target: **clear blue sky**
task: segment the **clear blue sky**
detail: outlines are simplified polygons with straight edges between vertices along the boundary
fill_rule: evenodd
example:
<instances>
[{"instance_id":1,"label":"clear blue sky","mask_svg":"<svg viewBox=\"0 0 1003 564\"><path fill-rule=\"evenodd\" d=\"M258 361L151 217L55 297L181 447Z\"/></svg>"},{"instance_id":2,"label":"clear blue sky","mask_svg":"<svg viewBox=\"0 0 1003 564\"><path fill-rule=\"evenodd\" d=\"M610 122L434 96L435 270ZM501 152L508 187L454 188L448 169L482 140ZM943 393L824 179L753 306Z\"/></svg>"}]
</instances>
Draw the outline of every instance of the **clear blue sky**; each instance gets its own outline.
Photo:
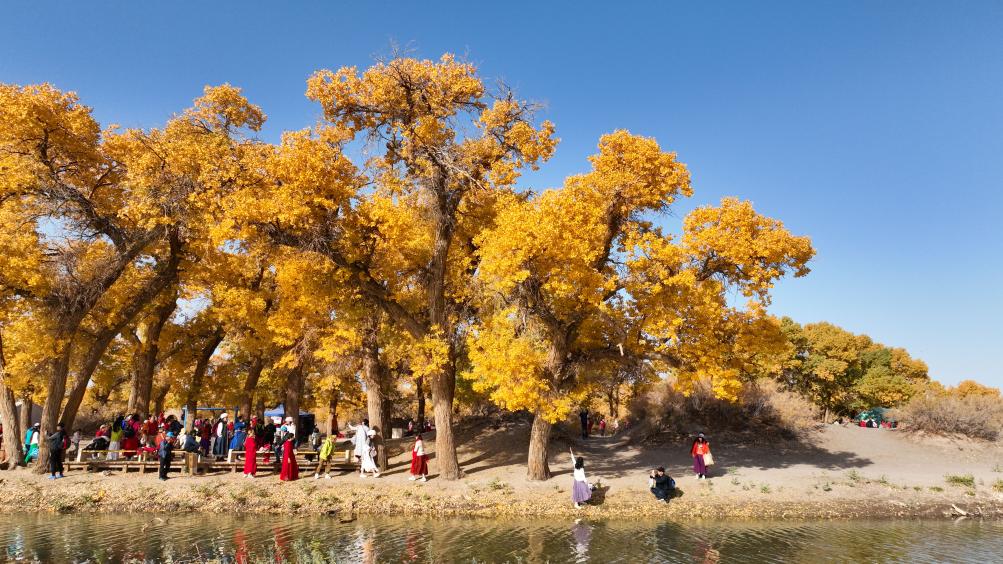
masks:
<instances>
[{"instance_id":1,"label":"clear blue sky","mask_svg":"<svg viewBox=\"0 0 1003 564\"><path fill-rule=\"evenodd\" d=\"M229 82L238 86L271 117L263 137L275 141L281 131L312 125L319 110L303 97L306 77L316 69L369 64L396 42L427 58L453 51L478 64L486 77L506 80L521 96L545 104L543 116L555 122L562 141L555 159L526 181L540 188L558 185L564 176L583 170L600 134L619 128L654 137L692 167L696 196L681 206L671 224L691 208L732 194L752 200L761 212L783 219L791 230L811 236L819 253L808 278L783 282L776 290L774 312L805 322L827 320L890 345L902 346L929 363L933 377L949 384L968 377L1003 386L1000 320L1003 316L1003 196L1003 1L824 1L796 2L342 2L6 2L0 20L0 81L18 83L51 82L61 88L76 90L103 123L152 127L191 102L205 84Z\"/></svg>"}]
</instances>

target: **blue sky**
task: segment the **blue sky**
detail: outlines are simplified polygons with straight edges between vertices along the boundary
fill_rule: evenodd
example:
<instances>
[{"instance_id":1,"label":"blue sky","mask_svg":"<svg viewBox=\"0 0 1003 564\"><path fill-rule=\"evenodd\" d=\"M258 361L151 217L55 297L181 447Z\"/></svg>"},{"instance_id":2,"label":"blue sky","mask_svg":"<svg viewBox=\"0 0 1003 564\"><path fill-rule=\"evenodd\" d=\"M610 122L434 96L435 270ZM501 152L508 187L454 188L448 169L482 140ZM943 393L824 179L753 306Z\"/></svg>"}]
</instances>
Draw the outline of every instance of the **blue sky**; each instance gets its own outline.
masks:
<instances>
[{"instance_id":1,"label":"blue sky","mask_svg":"<svg viewBox=\"0 0 1003 564\"><path fill-rule=\"evenodd\" d=\"M827 320L890 345L901 346L929 363L933 377L950 384L969 377L997 386L1003 385L1003 366L995 357L1003 336L997 321L1003 317L1003 238L998 231L1003 212L1003 2L861 1L802 2L453 2L7 2L0 18L0 81L25 84L46 81L79 94L103 123L150 127L188 105L205 84L236 84L270 116L263 137L274 142L282 131L312 125L320 112L303 97L306 77L315 69L369 64L396 43L425 58L453 52L478 64L484 76L505 81L523 97L544 104L542 116L555 122L562 141L554 159L524 182L538 188L559 185L566 175L583 171L600 135L620 127L656 138L691 167L696 194L665 221L671 226L690 209L733 194L753 201L760 212L781 218L792 231L811 236L818 251L810 277L782 282L776 290L773 311L805 322Z\"/></svg>"}]
</instances>

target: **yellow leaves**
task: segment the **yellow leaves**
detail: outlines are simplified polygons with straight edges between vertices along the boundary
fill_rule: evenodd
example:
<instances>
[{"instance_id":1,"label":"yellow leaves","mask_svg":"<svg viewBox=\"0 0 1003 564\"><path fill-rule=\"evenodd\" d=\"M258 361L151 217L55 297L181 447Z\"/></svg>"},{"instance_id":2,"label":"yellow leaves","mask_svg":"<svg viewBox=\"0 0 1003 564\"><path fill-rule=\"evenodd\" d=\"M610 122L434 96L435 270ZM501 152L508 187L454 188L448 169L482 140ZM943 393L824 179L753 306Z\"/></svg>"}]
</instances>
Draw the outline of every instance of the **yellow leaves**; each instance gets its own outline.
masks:
<instances>
[{"instance_id":1,"label":"yellow leaves","mask_svg":"<svg viewBox=\"0 0 1003 564\"><path fill-rule=\"evenodd\" d=\"M442 336L435 334L429 334L412 345L409 350L410 356L410 366L414 377L424 377L429 378L438 374L450 363L449 346Z\"/></svg>"},{"instance_id":2,"label":"yellow leaves","mask_svg":"<svg viewBox=\"0 0 1003 564\"><path fill-rule=\"evenodd\" d=\"M471 369L462 376L471 381L475 390L481 392L488 392L491 400L504 409L513 410L527 409L534 412L539 412L550 420L555 421L565 416L571 409L567 396L554 389L544 370L547 354L544 344L526 334L517 334L514 321L517 314L514 308L506 308L496 312L467 337Z\"/></svg>"},{"instance_id":3,"label":"yellow leaves","mask_svg":"<svg viewBox=\"0 0 1003 564\"><path fill-rule=\"evenodd\" d=\"M241 93L241 89L226 83L219 86L205 86L201 97L196 99L193 107L184 113L183 117L201 126L206 126L212 129L248 128L252 131L259 131L267 118L259 107L250 103Z\"/></svg>"},{"instance_id":4,"label":"yellow leaves","mask_svg":"<svg viewBox=\"0 0 1003 564\"><path fill-rule=\"evenodd\" d=\"M790 234L779 220L758 215L750 203L731 198L723 198L719 207L701 207L688 214L684 221L684 243L703 271L723 276L729 282L737 285L746 296L757 296L766 302L774 281L790 271L797 277L806 275L809 271L806 263L815 255L809 237L797 237Z\"/></svg>"},{"instance_id":5,"label":"yellow leaves","mask_svg":"<svg viewBox=\"0 0 1003 564\"><path fill-rule=\"evenodd\" d=\"M691 196L692 192L689 173L685 165L676 161L676 154L663 152L655 140L631 134L623 129L603 136L599 140L599 154L589 157L593 169L584 184L601 193L610 202L623 203L626 214L645 209L657 209L672 204L677 195Z\"/></svg>"}]
</instances>

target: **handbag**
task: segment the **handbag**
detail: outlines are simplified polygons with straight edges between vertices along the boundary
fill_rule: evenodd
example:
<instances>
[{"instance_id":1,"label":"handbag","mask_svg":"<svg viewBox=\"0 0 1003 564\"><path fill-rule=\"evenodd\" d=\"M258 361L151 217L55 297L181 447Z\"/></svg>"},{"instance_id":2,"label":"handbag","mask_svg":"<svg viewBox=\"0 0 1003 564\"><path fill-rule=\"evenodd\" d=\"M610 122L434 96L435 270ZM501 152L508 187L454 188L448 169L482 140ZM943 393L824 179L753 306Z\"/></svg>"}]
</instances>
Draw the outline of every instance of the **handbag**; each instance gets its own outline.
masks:
<instances>
[{"instance_id":1,"label":"handbag","mask_svg":"<svg viewBox=\"0 0 1003 564\"><path fill-rule=\"evenodd\" d=\"M707 452L707 453L703 455L704 464L707 466L710 466L715 464L713 457L710 451Z\"/></svg>"}]
</instances>

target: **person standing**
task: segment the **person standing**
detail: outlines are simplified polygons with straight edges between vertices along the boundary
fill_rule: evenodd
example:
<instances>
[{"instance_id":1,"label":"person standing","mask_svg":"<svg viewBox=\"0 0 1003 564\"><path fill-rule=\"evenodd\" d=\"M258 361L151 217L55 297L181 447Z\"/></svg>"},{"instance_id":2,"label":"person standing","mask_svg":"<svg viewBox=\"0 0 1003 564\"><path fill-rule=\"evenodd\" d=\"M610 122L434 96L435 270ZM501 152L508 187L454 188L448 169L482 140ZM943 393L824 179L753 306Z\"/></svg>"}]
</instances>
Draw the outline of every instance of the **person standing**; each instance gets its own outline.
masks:
<instances>
[{"instance_id":1,"label":"person standing","mask_svg":"<svg viewBox=\"0 0 1003 564\"><path fill-rule=\"evenodd\" d=\"M219 460L226 456L226 449L228 445L227 434L228 436L228 415L225 411L219 418L216 423L214 431L214 440L212 448L212 453L215 458Z\"/></svg>"},{"instance_id":2,"label":"person standing","mask_svg":"<svg viewBox=\"0 0 1003 564\"><path fill-rule=\"evenodd\" d=\"M427 481L428 467L427 461L428 457L424 450L422 434L418 432L412 450L412 458L409 481L419 480L423 482Z\"/></svg>"},{"instance_id":3,"label":"person standing","mask_svg":"<svg viewBox=\"0 0 1003 564\"><path fill-rule=\"evenodd\" d=\"M124 417L120 415L114 421L112 425L109 437L109 441L107 457L108 460L116 460L119 458L123 433Z\"/></svg>"},{"instance_id":4,"label":"person standing","mask_svg":"<svg viewBox=\"0 0 1003 564\"><path fill-rule=\"evenodd\" d=\"M245 462L243 472L244 477L252 479L256 477L257 466L256 462L257 450L256 434L253 428L247 433L247 437L243 446L245 453Z\"/></svg>"},{"instance_id":5,"label":"person standing","mask_svg":"<svg viewBox=\"0 0 1003 564\"><path fill-rule=\"evenodd\" d=\"M584 466L584 458L575 456L572 449L570 450L572 461L574 465L573 478L573 482L571 494L575 508L581 508L583 504L590 500L591 496L591 488L587 481Z\"/></svg>"},{"instance_id":6,"label":"person standing","mask_svg":"<svg viewBox=\"0 0 1003 564\"><path fill-rule=\"evenodd\" d=\"M25 456L24 461L27 464L36 459L38 455L39 446L40 424L36 423L26 431L24 445Z\"/></svg>"},{"instance_id":7,"label":"person standing","mask_svg":"<svg viewBox=\"0 0 1003 564\"><path fill-rule=\"evenodd\" d=\"M375 460L376 448L371 446L377 434L376 428L367 430L366 438L368 439L366 442L367 448L363 453L361 459L360 474L360 478L365 478L367 472L371 472L374 478L380 477L380 472Z\"/></svg>"},{"instance_id":8,"label":"person standing","mask_svg":"<svg viewBox=\"0 0 1003 564\"><path fill-rule=\"evenodd\" d=\"M580 421L581 425L581 433L582 439L588 439L588 434L589 414L587 409L582 409L579 414Z\"/></svg>"},{"instance_id":9,"label":"person standing","mask_svg":"<svg viewBox=\"0 0 1003 564\"><path fill-rule=\"evenodd\" d=\"M354 449L354 455L358 463L362 463L363 455L370 449L369 434L369 419L364 419L362 423L357 427L352 426L350 422L348 424L349 429L355 431L355 436L353 437Z\"/></svg>"},{"instance_id":10,"label":"person standing","mask_svg":"<svg viewBox=\"0 0 1003 564\"><path fill-rule=\"evenodd\" d=\"M293 433L286 430L282 437L283 442L282 449L282 462L280 476L280 481L293 481L298 479L299 470L298 465L296 460L295 437Z\"/></svg>"},{"instance_id":11,"label":"person standing","mask_svg":"<svg viewBox=\"0 0 1003 564\"><path fill-rule=\"evenodd\" d=\"M706 479L707 469L707 462L706 457L710 457L710 447L703 433L699 433L691 448L691 452L694 462L693 467L694 471L697 475L698 479Z\"/></svg>"},{"instance_id":12,"label":"person standing","mask_svg":"<svg viewBox=\"0 0 1003 564\"><path fill-rule=\"evenodd\" d=\"M123 455L128 458L137 455L140 444L140 437L142 430L142 425L138 414L134 414L127 419L123 421L122 430L121 447L123 451Z\"/></svg>"},{"instance_id":13,"label":"person standing","mask_svg":"<svg viewBox=\"0 0 1003 564\"><path fill-rule=\"evenodd\" d=\"M233 437L230 441L229 448L231 450L239 450L243 448L247 436L244 423L238 419L234 425L234 432Z\"/></svg>"},{"instance_id":14,"label":"person standing","mask_svg":"<svg viewBox=\"0 0 1003 564\"><path fill-rule=\"evenodd\" d=\"M607 422L605 417L602 417L599 423L599 432L601 437L605 437L606 435Z\"/></svg>"},{"instance_id":15,"label":"person standing","mask_svg":"<svg viewBox=\"0 0 1003 564\"><path fill-rule=\"evenodd\" d=\"M174 443L174 433L169 431L161 442L158 448L159 466L159 480L164 481L168 480L168 475L173 457Z\"/></svg>"},{"instance_id":16,"label":"person standing","mask_svg":"<svg viewBox=\"0 0 1003 564\"><path fill-rule=\"evenodd\" d=\"M49 459L50 479L63 478L63 456L68 443L67 436L65 432L64 424L61 422L57 424L56 432L48 437L48 443L50 451Z\"/></svg>"},{"instance_id":17,"label":"person standing","mask_svg":"<svg viewBox=\"0 0 1003 564\"><path fill-rule=\"evenodd\" d=\"M318 465L314 477L316 479L320 479L321 471L324 470L324 479L330 479L330 469L333 462L335 445L333 435L327 434L319 449L319 453Z\"/></svg>"}]
</instances>

